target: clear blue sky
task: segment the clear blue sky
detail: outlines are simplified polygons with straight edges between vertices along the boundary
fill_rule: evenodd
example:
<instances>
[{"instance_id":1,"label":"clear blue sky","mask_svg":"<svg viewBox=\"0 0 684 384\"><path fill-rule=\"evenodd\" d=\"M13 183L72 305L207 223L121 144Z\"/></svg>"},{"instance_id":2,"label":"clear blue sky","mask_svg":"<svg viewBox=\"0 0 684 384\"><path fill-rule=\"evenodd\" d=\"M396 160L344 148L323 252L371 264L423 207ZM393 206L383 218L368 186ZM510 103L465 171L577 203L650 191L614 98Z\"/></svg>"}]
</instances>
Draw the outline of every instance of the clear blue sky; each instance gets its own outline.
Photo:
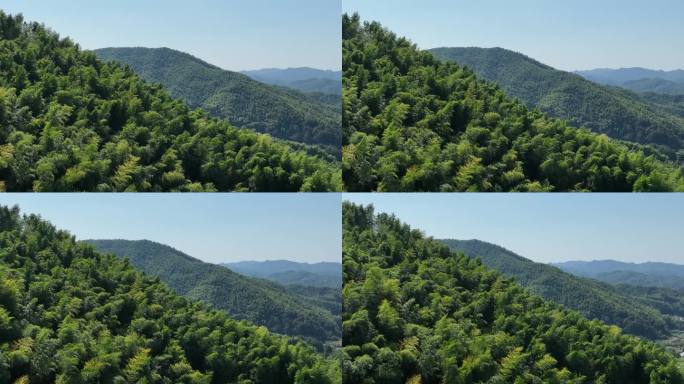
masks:
<instances>
[{"instance_id":1,"label":"clear blue sky","mask_svg":"<svg viewBox=\"0 0 684 384\"><path fill-rule=\"evenodd\" d=\"M375 0L343 0L343 11L351 13L358 11L362 19L378 21L401 36L407 37L424 49L445 46L501 47L521 52L555 68L566 70L578 70L605 67L615 68L640 66L655 69L671 70L684 67L684 0L573 0L569 1L549 0Z\"/></svg>"},{"instance_id":2,"label":"clear blue sky","mask_svg":"<svg viewBox=\"0 0 684 384\"><path fill-rule=\"evenodd\" d=\"M435 238L478 239L500 245L530 259L540 262L610 259L632 262L659 261L684 264L684 194L601 194L597 193L577 194L457 194L421 194L346 194L342 198L356 203L373 204L377 212L395 213L399 219Z\"/></svg>"},{"instance_id":3,"label":"clear blue sky","mask_svg":"<svg viewBox=\"0 0 684 384\"><path fill-rule=\"evenodd\" d=\"M69 36L86 49L120 46L167 47L187 52L225 69L242 70L269 67L296 67L303 66L338 70L341 66L341 29L340 15L341 5L339 0L206 0L194 1L172 0L126 0L104 1L82 0L3 0L0 9L10 13L23 13L27 20L42 22L64 36Z\"/></svg>"},{"instance_id":4,"label":"clear blue sky","mask_svg":"<svg viewBox=\"0 0 684 384\"><path fill-rule=\"evenodd\" d=\"M149 194L143 193L121 194L24 194L0 194L0 205L19 205L24 213L37 213L61 229L69 230L78 239L148 239L169 245L199 259L213 263L246 260L263 260L286 259L304 262L341 261L341 195L336 193L314 194L258 194Z\"/></svg>"}]
</instances>

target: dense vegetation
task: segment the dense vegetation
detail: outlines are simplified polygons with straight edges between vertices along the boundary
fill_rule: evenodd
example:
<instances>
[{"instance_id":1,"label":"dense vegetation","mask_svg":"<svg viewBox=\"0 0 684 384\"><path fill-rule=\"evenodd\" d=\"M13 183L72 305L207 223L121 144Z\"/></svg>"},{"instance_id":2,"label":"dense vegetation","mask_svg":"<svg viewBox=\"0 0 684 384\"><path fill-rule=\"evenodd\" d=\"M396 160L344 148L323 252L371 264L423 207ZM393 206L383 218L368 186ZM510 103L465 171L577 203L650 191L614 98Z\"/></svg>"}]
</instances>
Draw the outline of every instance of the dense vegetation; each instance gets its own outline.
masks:
<instances>
[{"instance_id":1,"label":"dense vegetation","mask_svg":"<svg viewBox=\"0 0 684 384\"><path fill-rule=\"evenodd\" d=\"M315 92L327 94L341 95L341 90L342 86L341 81L342 76L341 71L322 70L304 67L282 69L274 68L255 70L242 71L241 73L245 74L258 81L274 85L284 86L299 90L303 92Z\"/></svg>"},{"instance_id":2,"label":"dense vegetation","mask_svg":"<svg viewBox=\"0 0 684 384\"><path fill-rule=\"evenodd\" d=\"M478 258L486 266L514 279L532 293L562 305L567 308L576 310L589 319L598 319L609 324L617 325L625 332L655 340L669 336L673 331L684 330L684 322L674 317L684 315L684 300L668 300L676 296L678 292L663 290L650 290L627 286L616 287L597 281L572 275L552 266L534 262L497 245L477 240L456 240L450 239L441 241L455 251L461 252L472 258Z\"/></svg>"},{"instance_id":3,"label":"dense vegetation","mask_svg":"<svg viewBox=\"0 0 684 384\"><path fill-rule=\"evenodd\" d=\"M77 45L36 23L24 23L21 15L11 16L0 11L0 190L15 191L188 191L228 190L253 191L340 190L341 186L340 172L335 167L303 152L248 130L237 129L198 110L192 111L180 101L175 101L158 86L146 84L133 73L117 64L100 62L92 52L82 52Z\"/></svg>"},{"instance_id":4,"label":"dense vegetation","mask_svg":"<svg viewBox=\"0 0 684 384\"><path fill-rule=\"evenodd\" d=\"M567 310L530 294L515 283L467 256L450 251L448 247L386 214L374 214L373 208L343 203L343 266L344 270L343 353L343 382L348 384L455 383L591 383L618 384L647 383L684 383L673 356L655 344L621 333L619 328L583 318L579 313Z\"/></svg>"},{"instance_id":5,"label":"dense vegetation","mask_svg":"<svg viewBox=\"0 0 684 384\"><path fill-rule=\"evenodd\" d=\"M679 160L684 161L684 119L679 116L670 114L667 110L645 100L638 95L620 88L604 86L585 79L578 75L554 69L519 53L500 48L438 48L429 50L438 58L459 63L473 69L477 75L498 85L509 95L518 98L531 108L538 108L549 115L566 120L573 126L585 127L595 132L604 133L613 138L647 144L653 144L669 154L672 159L677 159L677 151L682 150Z\"/></svg>"},{"instance_id":6,"label":"dense vegetation","mask_svg":"<svg viewBox=\"0 0 684 384\"><path fill-rule=\"evenodd\" d=\"M508 97L493 84L478 80L470 70L451 63L442 63L430 53L420 51L406 39L397 37L375 22L362 24L357 14L343 17L343 178L347 191L525 191L554 190L632 191L684 189L682 170L669 166L588 131L567 126L565 122L548 118L539 111L528 111L524 105Z\"/></svg>"},{"instance_id":7,"label":"dense vegetation","mask_svg":"<svg viewBox=\"0 0 684 384\"><path fill-rule=\"evenodd\" d=\"M245 261L221 264L234 271L249 276L263 278L283 284L288 285L297 285L319 287L342 288L342 264L333 262L307 263L302 263L285 260L272 260L268 261Z\"/></svg>"},{"instance_id":8,"label":"dense vegetation","mask_svg":"<svg viewBox=\"0 0 684 384\"><path fill-rule=\"evenodd\" d=\"M247 320L258 325L266 326L270 331L290 335L301 336L320 345L325 342L339 340L341 335L339 311L333 314L329 303L321 302L319 295L309 297L304 294L289 290L282 286L263 280L246 277L221 266L203 262L168 246L150 241L104 240L87 240L101 252L112 253L120 257L127 257L135 268L152 276L157 277L179 294L188 298L207 302L217 309L224 310L234 318Z\"/></svg>"},{"instance_id":9,"label":"dense vegetation","mask_svg":"<svg viewBox=\"0 0 684 384\"><path fill-rule=\"evenodd\" d=\"M127 261L97 252L89 245L76 243L73 236L54 227L36 216L21 216L17 208L0 207L0 383L95 383L112 384L135 383L193 384L226 383L340 383L339 362L324 360L300 341L270 334L265 328L254 326L180 297L159 282L136 271Z\"/></svg>"},{"instance_id":10,"label":"dense vegetation","mask_svg":"<svg viewBox=\"0 0 684 384\"><path fill-rule=\"evenodd\" d=\"M166 48L106 48L95 51L98 57L105 60L113 60L129 66L135 72L145 80L161 84L175 97L182 99L194 108L202 108L217 117L225 118L236 126L253 129L279 138L312 144L322 144L336 147L340 147L340 115L339 108L315 101L306 95L294 90L271 86L254 80L244 74L224 70L185 53Z\"/></svg>"},{"instance_id":11,"label":"dense vegetation","mask_svg":"<svg viewBox=\"0 0 684 384\"><path fill-rule=\"evenodd\" d=\"M676 82L660 79L642 79L630 81L620 85L623 88L625 88L635 92L644 93L653 93L669 95L684 95L684 81L680 82Z\"/></svg>"},{"instance_id":12,"label":"dense vegetation","mask_svg":"<svg viewBox=\"0 0 684 384\"><path fill-rule=\"evenodd\" d=\"M639 263L629 263L610 260L598 260L594 261L571 261L553 264L557 267L569 273L580 276L587 277L613 284L624 284L648 287L657 287L684 290L684 265L668 263L653 262Z\"/></svg>"}]
</instances>

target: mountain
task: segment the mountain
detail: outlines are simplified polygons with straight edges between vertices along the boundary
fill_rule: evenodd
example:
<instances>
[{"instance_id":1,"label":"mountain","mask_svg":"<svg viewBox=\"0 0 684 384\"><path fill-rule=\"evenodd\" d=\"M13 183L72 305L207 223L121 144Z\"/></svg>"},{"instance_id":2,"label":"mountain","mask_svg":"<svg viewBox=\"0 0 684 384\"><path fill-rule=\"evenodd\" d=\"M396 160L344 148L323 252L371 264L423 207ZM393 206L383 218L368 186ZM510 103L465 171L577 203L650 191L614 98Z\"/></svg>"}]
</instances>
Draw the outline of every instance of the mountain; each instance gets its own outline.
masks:
<instances>
[{"instance_id":1,"label":"mountain","mask_svg":"<svg viewBox=\"0 0 684 384\"><path fill-rule=\"evenodd\" d=\"M538 111L530 111L522 103L508 96L493 83L480 80L471 70L453 63L443 62L430 53L421 51L407 39L398 37L375 22L362 24L359 15L343 16L343 180L346 191L624 191L684 189L682 170L597 134L571 127L564 121L551 118Z\"/></svg>"},{"instance_id":2,"label":"mountain","mask_svg":"<svg viewBox=\"0 0 684 384\"><path fill-rule=\"evenodd\" d=\"M642 79L629 81L619 85L621 87L636 92L641 93L650 92L659 94L676 95L684 95L684 81L678 82L671 81L660 79L644 78L646 79Z\"/></svg>"},{"instance_id":3,"label":"mountain","mask_svg":"<svg viewBox=\"0 0 684 384\"><path fill-rule=\"evenodd\" d=\"M343 383L405 383L684 383L684 374L678 370L674 355L653 343L622 333L618 327L587 319L575 312L531 294L514 281L433 239L388 214L375 214L373 206L360 206L345 202L343 206L343 260L344 276L343 347Z\"/></svg>"},{"instance_id":4,"label":"mountain","mask_svg":"<svg viewBox=\"0 0 684 384\"><path fill-rule=\"evenodd\" d=\"M137 271L125 260L98 252L90 245L75 242L73 235L58 229L34 215L22 217L18 208L0 207L0 383L173 383L340 383L339 360L325 359L301 341L271 334L263 327L258 327L180 297L156 279L150 278Z\"/></svg>"},{"instance_id":5,"label":"mountain","mask_svg":"<svg viewBox=\"0 0 684 384\"><path fill-rule=\"evenodd\" d=\"M321 343L340 339L339 313L332 314L328 305L315 300L311 300L306 296L288 291L285 287L263 280L246 277L220 266L203 262L168 246L145 240L138 241L116 240L86 240L101 252L114 254L120 257L127 257L135 268L149 275L157 277L180 295L192 299L207 302L217 309L225 311L234 318L247 320L256 324L266 326L270 330L278 333L299 336Z\"/></svg>"},{"instance_id":6,"label":"mountain","mask_svg":"<svg viewBox=\"0 0 684 384\"><path fill-rule=\"evenodd\" d=\"M342 288L342 267L340 263L329 262L313 263L314 264L294 262L285 260L274 260L272 261L246 261L229 263L220 264L236 272L249 276L262 278L277 282L286 285L296 285L320 287Z\"/></svg>"},{"instance_id":7,"label":"mountain","mask_svg":"<svg viewBox=\"0 0 684 384\"><path fill-rule=\"evenodd\" d=\"M339 148L340 140L340 117L339 108L319 102L300 92L286 88L269 86L240 73L224 70L185 53L166 48L105 48L94 51L100 59L117 62L127 65L136 73L147 81L160 84L169 91L172 96L182 99L192 108L202 108L217 117L225 118L234 125L269 134L275 137L311 144L320 144Z\"/></svg>"},{"instance_id":8,"label":"mountain","mask_svg":"<svg viewBox=\"0 0 684 384\"><path fill-rule=\"evenodd\" d=\"M98 60L92 52L84 52L68 38L63 39L39 23L25 23L21 15L11 16L0 11L0 148L0 191L265 191L340 190L341 181L338 167L267 136L236 128L201 111L191 110L183 103L173 99L157 85L147 84L131 71L119 65Z\"/></svg>"},{"instance_id":9,"label":"mountain","mask_svg":"<svg viewBox=\"0 0 684 384\"><path fill-rule=\"evenodd\" d=\"M618 88L599 85L576 74L560 71L536 61L522 54L501 48L436 48L428 51L440 59L464 65L474 70L477 75L498 85L509 95L517 98L522 101L530 108L536 108L552 116L566 120L573 126L585 127L595 132L604 133L613 138L645 144L654 145L668 153L671 158L676 159L678 151L684 149L684 118L670 113L656 104L650 102L631 92Z\"/></svg>"},{"instance_id":10,"label":"mountain","mask_svg":"<svg viewBox=\"0 0 684 384\"><path fill-rule=\"evenodd\" d=\"M684 290L684 265L668 263L651 262L641 263L629 263L611 260L597 260L595 261L571 261L559 263L554 263L553 265L569 273L580 276L588 277L603 281L612 284L624 284L679 289Z\"/></svg>"},{"instance_id":11,"label":"mountain","mask_svg":"<svg viewBox=\"0 0 684 384\"><path fill-rule=\"evenodd\" d=\"M323 70L305 67L298 68L289 68L285 69L271 68L255 70L240 71L253 79L267 84L283 86L299 90L303 92L317 92L327 94L341 95L341 71Z\"/></svg>"},{"instance_id":12,"label":"mountain","mask_svg":"<svg viewBox=\"0 0 684 384\"><path fill-rule=\"evenodd\" d=\"M674 70L670 71L654 70L636 67L624 68L616 69L604 68L588 70L575 71L575 73L596 83L620 86L626 83L646 79L657 79L680 83L684 82L684 70Z\"/></svg>"},{"instance_id":13,"label":"mountain","mask_svg":"<svg viewBox=\"0 0 684 384\"><path fill-rule=\"evenodd\" d=\"M568 308L576 310L589 319L598 319L604 322L618 326L628 333L653 339L661 339L667 336L673 331L684 330L684 323L669 316L684 316L684 300L670 309L663 306L669 301L674 304L673 300L656 300L655 291L638 290L624 287L617 288L605 283L572 275L553 266L534 262L497 245L477 240L463 240L445 239L440 241L454 251L460 252L471 258L479 258L484 265L514 279L529 291ZM677 292L664 291L658 293L667 296L677 296Z\"/></svg>"}]
</instances>

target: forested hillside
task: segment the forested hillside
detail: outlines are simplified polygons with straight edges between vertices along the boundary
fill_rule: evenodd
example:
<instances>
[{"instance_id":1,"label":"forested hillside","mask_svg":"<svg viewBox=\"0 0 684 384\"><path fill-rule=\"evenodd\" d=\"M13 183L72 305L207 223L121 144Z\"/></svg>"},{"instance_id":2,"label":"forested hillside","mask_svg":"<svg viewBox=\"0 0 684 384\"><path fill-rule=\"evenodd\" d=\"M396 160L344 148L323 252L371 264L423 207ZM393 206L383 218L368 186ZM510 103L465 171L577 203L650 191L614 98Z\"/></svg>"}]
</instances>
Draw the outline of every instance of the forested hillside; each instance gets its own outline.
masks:
<instances>
[{"instance_id":1,"label":"forested hillside","mask_svg":"<svg viewBox=\"0 0 684 384\"><path fill-rule=\"evenodd\" d=\"M477 240L449 240L438 240L447 245L454 251L461 252L472 258L479 258L484 265L512 278L532 293L562 305L567 308L576 310L589 319L598 319L609 324L617 325L625 332L655 340L667 337L674 331L684 330L684 322L672 316L684 316L684 300L670 300L678 295L673 291L640 290L636 287L623 286L617 287L591 279L574 276L550 265L534 262L497 245Z\"/></svg>"},{"instance_id":2,"label":"forested hillside","mask_svg":"<svg viewBox=\"0 0 684 384\"><path fill-rule=\"evenodd\" d=\"M158 86L145 83L132 72L114 63L103 63L93 53L81 51L77 45L36 23L24 23L21 16L10 16L0 11L0 161L0 190L15 191L262 191L341 190L340 172L336 167L266 136L233 127L227 123L210 117L203 111L190 109L182 102L174 100Z\"/></svg>"},{"instance_id":3,"label":"forested hillside","mask_svg":"<svg viewBox=\"0 0 684 384\"><path fill-rule=\"evenodd\" d=\"M284 86L299 90L303 92L317 92L326 94L341 95L341 71L323 70L303 67L301 68L289 68L283 69L273 68L242 71L241 73L245 74L258 81L269 84Z\"/></svg>"},{"instance_id":4,"label":"forested hillside","mask_svg":"<svg viewBox=\"0 0 684 384\"><path fill-rule=\"evenodd\" d=\"M678 369L674 356L655 344L622 333L619 328L583 318L578 312L568 310L530 294L516 283L463 254L450 251L446 245L434 240L387 214L375 214L373 208L343 203L344 310L343 315L343 383L362 383L585 383L627 384L638 383L684 383L684 377Z\"/></svg>"},{"instance_id":5,"label":"forested hillside","mask_svg":"<svg viewBox=\"0 0 684 384\"><path fill-rule=\"evenodd\" d=\"M224 314L178 296L156 279L145 277L124 260L97 252L89 245L76 243L73 236L34 216L21 216L18 208L0 207L0 383L184 383L188 384L231 383L340 383L339 361L325 360L300 341L270 334L265 328L234 320Z\"/></svg>"},{"instance_id":6,"label":"forested hillside","mask_svg":"<svg viewBox=\"0 0 684 384\"><path fill-rule=\"evenodd\" d=\"M315 101L310 97L295 90L270 86L254 80L244 74L224 70L185 53L166 48L107 48L95 50L96 55L103 60L111 60L127 65L144 80L163 85L172 95L185 101L193 108L202 108L217 117L226 118L231 124L269 134L279 138L312 144L322 144L336 147L340 146L340 127L341 121L339 108Z\"/></svg>"},{"instance_id":7,"label":"forested hillside","mask_svg":"<svg viewBox=\"0 0 684 384\"><path fill-rule=\"evenodd\" d=\"M684 265L668 263L651 262L641 263L629 263L610 260L598 260L594 261L571 261L552 264L555 266L569 273L580 276L588 277L606 282L612 284L625 284L648 287L656 287L677 289L684 290Z\"/></svg>"},{"instance_id":8,"label":"forested hillside","mask_svg":"<svg viewBox=\"0 0 684 384\"><path fill-rule=\"evenodd\" d=\"M331 262L309 263L302 263L285 260L271 260L269 261L247 261L227 263L221 264L234 271L249 276L263 278L283 284L288 285L300 285L304 286L338 288L341 289L342 285L342 264Z\"/></svg>"},{"instance_id":9,"label":"forested hillside","mask_svg":"<svg viewBox=\"0 0 684 384\"><path fill-rule=\"evenodd\" d=\"M522 54L501 48L436 48L428 51L443 60L452 61L473 69L477 75L498 85L509 95L518 98L530 108L538 108L549 115L566 120L573 126L585 127L595 132L604 133L613 138L657 146L667 153L673 160L677 160L677 151L684 149L684 118L673 114L656 104L650 102L631 92L618 88L604 86L585 79L579 75L554 69ZM680 155L680 160L684 162L684 150Z\"/></svg>"},{"instance_id":10,"label":"forested hillside","mask_svg":"<svg viewBox=\"0 0 684 384\"><path fill-rule=\"evenodd\" d=\"M157 277L179 294L188 298L207 302L217 309L225 311L236 319L244 319L256 324L266 326L270 330L278 333L304 337L321 343L339 340L341 335L339 311L334 315L329 305L301 294L289 291L284 287L264 280L249 278L217 265L203 262L168 246L145 240L138 241L118 240L87 240L101 252L112 253L120 257L127 257L135 268L147 274Z\"/></svg>"},{"instance_id":11,"label":"forested hillside","mask_svg":"<svg viewBox=\"0 0 684 384\"><path fill-rule=\"evenodd\" d=\"M471 70L452 63L443 63L427 52L421 52L407 39L397 37L376 22L362 24L359 15L343 15L343 178L347 191L556 191L580 190L599 191L644 191L684 189L682 170L663 163L611 141L608 137L568 126L564 121L549 118L537 111L530 111L521 103L507 96L494 84L478 80Z\"/></svg>"}]
</instances>

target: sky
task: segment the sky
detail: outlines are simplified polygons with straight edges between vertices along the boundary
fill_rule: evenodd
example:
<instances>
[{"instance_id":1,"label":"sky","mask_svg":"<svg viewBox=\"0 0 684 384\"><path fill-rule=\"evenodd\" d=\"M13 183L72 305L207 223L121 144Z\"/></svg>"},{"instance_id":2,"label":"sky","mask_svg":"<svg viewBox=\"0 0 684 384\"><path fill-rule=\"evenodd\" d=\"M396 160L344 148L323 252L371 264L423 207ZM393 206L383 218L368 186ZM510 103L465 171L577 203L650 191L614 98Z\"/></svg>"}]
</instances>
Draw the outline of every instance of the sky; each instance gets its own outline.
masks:
<instances>
[{"instance_id":1,"label":"sky","mask_svg":"<svg viewBox=\"0 0 684 384\"><path fill-rule=\"evenodd\" d=\"M204 261L214 263L250 260L275 260L284 259L303 262L341 261L341 194L286 193L182 194L169 193L161 194L136 193L124 194L56 194L2 193L0 197L0 205L19 205L23 213L35 213L51 222L58 228L70 231L78 240L91 239L121 239L134 240L147 239L168 245Z\"/></svg>"},{"instance_id":2,"label":"sky","mask_svg":"<svg viewBox=\"0 0 684 384\"><path fill-rule=\"evenodd\" d=\"M280 68L305 66L323 69L339 70L341 66L341 28L340 13L341 5L339 0L211 0L192 1L174 0L127 0L105 1L81 0L2 0L0 9L12 14L23 13L26 20L41 22L64 36L68 36L86 49L132 46L153 47L167 47L189 53L210 63L229 70L247 70L273 67Z\"/></svg>"},{"instance_id":3,"label":"sky","mask_svg":"<svg viewBox=\"0 0 684 384\"><path fill-rule=\"evenodd\" d=\"M475 46L480 47L500 47L520 52L554 68L568 71L601 68L643 67L664 70L684 69L684 0L582 0L563 1L553 0L378 0L342 0L343 11L348 13L359 12L362 19L378 21L400 36L405 36L422 48Z\"/></svg>"},{"instance_id":4,"label":"sky","mask_svg":"<svg viewBox=\"0 0 684 384\"><path fill-rule=\"evenodd\" d=\"M684 264L684 238L682 230L684 222L684 194L607 194L597 193L575 194L554 193L546 194L481 194L469 193L355 194L345 193L342 199L361 204L373 204L376 212L394 213L400 220L434 238L477 239L500 245L526 258L543 263L577 260L599 260L610 259L629 262L657 261Z\"/></svg>"}]
</instances>

